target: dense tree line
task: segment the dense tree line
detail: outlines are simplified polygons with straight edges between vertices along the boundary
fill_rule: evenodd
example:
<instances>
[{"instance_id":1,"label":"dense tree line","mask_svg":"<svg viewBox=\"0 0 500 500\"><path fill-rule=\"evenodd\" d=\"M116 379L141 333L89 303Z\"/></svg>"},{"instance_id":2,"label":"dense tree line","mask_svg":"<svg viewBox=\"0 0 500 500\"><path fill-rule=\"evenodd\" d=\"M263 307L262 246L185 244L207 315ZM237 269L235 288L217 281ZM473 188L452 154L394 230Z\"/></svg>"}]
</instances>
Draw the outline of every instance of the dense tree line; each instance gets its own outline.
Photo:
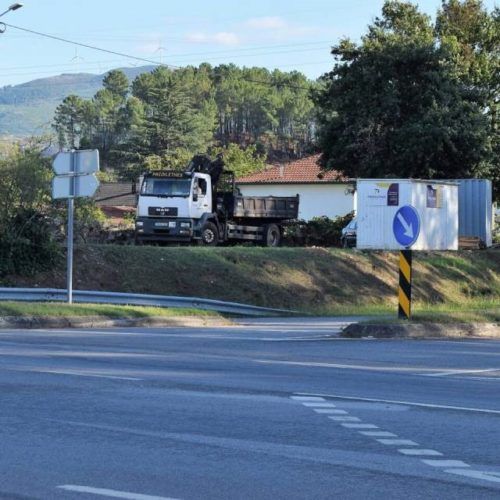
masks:
<instances>
[{"instance_id":1,"label":"dense tree line","mask_svg":"<svg viewBox=\"0 0 500 500\"><path fill-rule=\"evenodd\" d=\"M322 79L324 87L316 94L319 128L319 143L325 167L338 169L353 177L406 177L439 178L480 177L493 178L497 192L500 188L498 109L500 78L500 10L487 11L479 0L444 0L434 22L412 3L392 0L385 3L381 15L370 26L359 44L345 38L331 49L337 64Z\"/></svg>"},{"instance_id":2,"label":"dense tree line","mask_svg":"<svg viewBox=\"0 0 500 500\"><path fill-rule=\"evenodd\" d=\"M248 159L248 155L236 154L235 144L244 150L250 147L257 166L261 166L263 157L295 157L305 154L311 147L313 140L313 104L310 92L314 84L298 71L286 73L276 70L272 72L262 68L239 68L234 65L211 66L203 63L198 67L189 67L173 70L163 67L141 74L130 84L122 71L112 71L104 78L103 86L90 101L74 95L67 96L56 111L54 125L61 147L82 147L99 148L104 165L117 168L122 176L133 176L139 169L184 164L194 153L227 150L235 157ZM248 170L248 160L243 170Z\"/></svg>"}]
</instances>

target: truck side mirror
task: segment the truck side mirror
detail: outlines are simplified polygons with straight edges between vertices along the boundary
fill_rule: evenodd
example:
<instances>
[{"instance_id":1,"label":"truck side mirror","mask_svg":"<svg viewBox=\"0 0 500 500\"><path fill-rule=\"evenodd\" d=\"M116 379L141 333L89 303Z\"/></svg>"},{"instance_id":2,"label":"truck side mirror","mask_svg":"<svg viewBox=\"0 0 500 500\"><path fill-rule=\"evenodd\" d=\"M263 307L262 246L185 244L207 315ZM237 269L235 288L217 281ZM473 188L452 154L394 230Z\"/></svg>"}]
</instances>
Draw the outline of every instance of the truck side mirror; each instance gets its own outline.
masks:
<instances>
[{"instance_id":1,"label":"truck side mirror","mask_svg":"<svg viewBox=\"0 0 500 500\"><path fill-rule=\"evenodd\" d=\"M193 200L194 202L198 201L198 194L194 192L193 193Z\"/></svg>"}]
</instances>

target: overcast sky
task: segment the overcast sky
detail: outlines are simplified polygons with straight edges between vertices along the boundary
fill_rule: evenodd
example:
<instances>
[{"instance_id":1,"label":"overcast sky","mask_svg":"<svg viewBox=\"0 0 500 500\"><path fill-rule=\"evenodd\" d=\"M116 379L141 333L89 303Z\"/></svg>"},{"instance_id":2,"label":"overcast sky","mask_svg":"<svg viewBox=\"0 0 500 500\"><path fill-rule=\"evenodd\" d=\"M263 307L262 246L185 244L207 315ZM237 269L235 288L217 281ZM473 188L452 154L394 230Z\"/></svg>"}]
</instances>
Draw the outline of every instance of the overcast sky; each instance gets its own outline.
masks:
<instances>
[{"instance_id":1,"label":"overcast sky","mask_svg":"<svg viewBox=\"0 0 500 500\"><path fill-rule=\"evenodd\" d=\"M1 21L32 30L158 62L180 66L207 61L214 65L231 62L241 66L263 66L287 71L296 69L315 79L331 68L332 60L328 48L344 35L356 39L365 31L366 27L380 12L384 0L255 0L240 2L233 0L134 0L25 0L23 8L5 15ZM114 67L141 65L146 63L67 44L7 27L6 32L0 35L0 87L58 74L79 72L102 73ZM434 16L441 0L420 0L419 4L422 10ZM487 8L494 8L495 0L484 0ZM4 11L14 0L4 0Z\"/></svg>"}]
</instances>

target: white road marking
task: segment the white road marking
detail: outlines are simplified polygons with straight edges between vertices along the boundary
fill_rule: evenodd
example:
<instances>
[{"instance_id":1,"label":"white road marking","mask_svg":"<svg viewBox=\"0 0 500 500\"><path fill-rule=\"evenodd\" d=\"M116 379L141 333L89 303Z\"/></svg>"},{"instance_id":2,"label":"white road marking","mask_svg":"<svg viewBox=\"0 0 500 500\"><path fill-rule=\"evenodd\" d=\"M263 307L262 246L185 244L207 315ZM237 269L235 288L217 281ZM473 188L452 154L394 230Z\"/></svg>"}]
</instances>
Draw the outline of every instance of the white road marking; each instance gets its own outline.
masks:
<instances>
[{"instance_id":1,"label":"white road marking","mask_svg":"<svg viewBox=\"0 0 500 500\"><path fill-rule=\"evenodd\" d=\"M314 409L314 411L320 414L337 414L339 415L344 414L344 415L348 414L348 412L343 410L333 409Z\"/></svg>"},{"instance_id":2,"label":"white road marking","mask_svg":"<svg viewBox=\"0 0 500 500\"><path fill-rule=\"evenodd\" d=\"M360 419L356 417L346 416L338 416L340 417L335 416L331 416L327 418L335 421L344 422L358 422L362 421Z\"/></svg>"},{"instance_id":3,"label":"white road marking","mask_svg":"<svg viewBox=\"0 0 500 500\"><path fill-rule=\"evenodd\" d=\"M437 409L451 410L466 411L490 414L495 414L500 415L500 410L496 410L480 408L476 408L456 406L444 405L428 403L420 403L404 401L380 399L376 398L371 398L352 396L346 396L331 394L317 394L317 396L322 396L335 399L355 401L377 402L382 403L396 404L426 408ZM307 394L305 393L297 393L300 394Z\"/></svg>"},{"instance_id":4,"label":"white road marking","mask_svg":"<svg viewBox=\"0 0 500 500\"><path fill-rule=\"evenodd\" d=\"M325 402L306 402L302 403L304 406L314 408L335 408L335 405L331 403Z\"/></svg>"},{"instance_id":5,"label":"white road marking","mask_svg":"<svg viewBox=\"0 0 500 500\"><path fill-rule=\"evenodd\" d=\"M301 366L325 368L345 369L366 371L395 372L400 372L414 374L413 372L429 372L430 368L410 367L380 366L376 365L371 366L367 365L357 365L319 362L307 361L293 361L277 360L257 359L253 359L254 362L266 364L276 364L296 366ZM443 369L436 369L436 371L443 371Z\"/></svg>"},{"instance_id":6,"label":"white road marking","mask_svg":"<svg viewBox=\"0 0 500 500\"><path fill-rule=\"evenodd\" d=\"M452 375L474 374L478 373L499 372L500 368L491 368L487 369L472 369L454 370L444 371L436 373L418 374L419 375L430 377L440 377Z\"/></svg>"},{"instance_id":7,"label":"white road marking","mask_svg":"<svg viewBox=\"0 0 500 500\"><path fill-rule=\"evenodd\" d=\"M298 401L308 402L319 401L325 401L325 399L321 397L307 396L291 396L291 399Z\"/></svg>"},{"instance_id":8,"label":"white road marking","mask_svg":"<svg viewBox=\"0 0 500 500\"><path fill-rule=\"evenodd\" d=\"M411 440L403 439L378 439L376 440L382 444L389 445L397 445L406 446L404 445L411 446L418 446L418 443L415 442Z\"/></svg>"},{"instance_id":9,"label":"white road marking","mask_svg":"<svg viewBox=\"0 0 500 500\"><path fill-rule=\"evenodd\" d=\"M170 497L165 497L120 491L110 489L98 488L76 485L61 485L56 487L68 491L91 494L129 500L178 500Z\"/></svg>"},{"instance_id":10,"label":"white road marking","mask_svg":"<svg viewBox=\"0 0 500 500\"><path fill-rule=\"evenodd\" d=\"M445 469L445 472L463 476L475 479L483 480L493 482L500 483L500 473L496 472L490 472L474 470L466 469Z\"/></svg>"},{"instance_id":11,"label":"white road marking","mask_svg":"<svg viewBox=\"0 0 500 500\"><path fill-rule=\"evenodd\" d=\"M384 431L360 431L359 430L360 434L371 437L385 437L389 438L392 437L396 438L398 436L395 434L390 432Z\"/></svg>"},{"instance_id":12,"label":"white road marking","mask_svg":"<svg viewBox=\"0 0 500 500\"><path fill-rule=\"evenodd\" d=\"M402 448L397 451L405 455L416 456L442 456L443 454L435 450L429 449L418 449L412 448L408 449Z\"/></svg>"},{"instance_id":13,"label":"white road marking","mask_svg":"<svg viewBox=\"0 0 500 500\"><path fill-rule=\"evenodd\" d=\"M378 429L379 427L373 424L353 423L342 423L341 425L344 427L348 428L359 429Z\"/></svg>"},{"instance_id":14,"label":"white road marking","mask_svg":"<svg viewBox=\"0 0 500 500\"><path fill-rule=\"evenodd\" d=\"M120 380L139 381L143 379L133 377L128 377L109 375L104 375L100 374L83 372L79 371L62 370L40 369L28 369L27 371L35 373L43 373L59 375L77 376L86 377L102 378L116 380ZM14 371L23 371L17 369Z\"/></svg>"},{"instance_id":15,"label":"white road marking","mask_svg":"<svg viewBox=\"0 0 500 500\"><path fill-rule=\"evenodd\" d=\"M458 460L435 459L423 459L422 462L428 465L438 467L469 467L469 465L462 461Z\"/></svg>"}]
</instances>

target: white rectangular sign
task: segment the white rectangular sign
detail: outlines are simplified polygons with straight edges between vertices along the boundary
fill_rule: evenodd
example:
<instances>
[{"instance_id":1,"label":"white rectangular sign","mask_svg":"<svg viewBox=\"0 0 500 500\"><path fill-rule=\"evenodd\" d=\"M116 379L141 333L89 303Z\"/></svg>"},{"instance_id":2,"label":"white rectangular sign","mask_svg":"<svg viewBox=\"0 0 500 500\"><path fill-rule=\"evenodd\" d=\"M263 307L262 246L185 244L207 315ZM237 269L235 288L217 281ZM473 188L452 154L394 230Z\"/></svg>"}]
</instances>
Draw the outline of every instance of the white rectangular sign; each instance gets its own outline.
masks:
<instances>
[{"instance_id":1,"label":"white rectangular sign","mask_svg":"<svg viewBox=\"0 0 500 500\"><path fill-rule=\"evenodd\" d=\"M99 182L94 174L85 174L87 175L71 176L57 176L52 179L52 195L53 199L73 198L80 197L89 197L93 196L99 186Z\"/></svg>"},{"instance_id":2,"label":"white rectangular sign","mask_svg":"<svg viewBox=\"0 0 500 500\"><path fill-rule=\"evenodd\" d=\"M70 175L73 171L77 173L96 173L99 169L99 154L98 150L76 150L78 151L59 152L54 159L52 164L54 172L58 175ZM72 165L72 157L74 157L74 165Z\"/></svg>"}]
</instances>

